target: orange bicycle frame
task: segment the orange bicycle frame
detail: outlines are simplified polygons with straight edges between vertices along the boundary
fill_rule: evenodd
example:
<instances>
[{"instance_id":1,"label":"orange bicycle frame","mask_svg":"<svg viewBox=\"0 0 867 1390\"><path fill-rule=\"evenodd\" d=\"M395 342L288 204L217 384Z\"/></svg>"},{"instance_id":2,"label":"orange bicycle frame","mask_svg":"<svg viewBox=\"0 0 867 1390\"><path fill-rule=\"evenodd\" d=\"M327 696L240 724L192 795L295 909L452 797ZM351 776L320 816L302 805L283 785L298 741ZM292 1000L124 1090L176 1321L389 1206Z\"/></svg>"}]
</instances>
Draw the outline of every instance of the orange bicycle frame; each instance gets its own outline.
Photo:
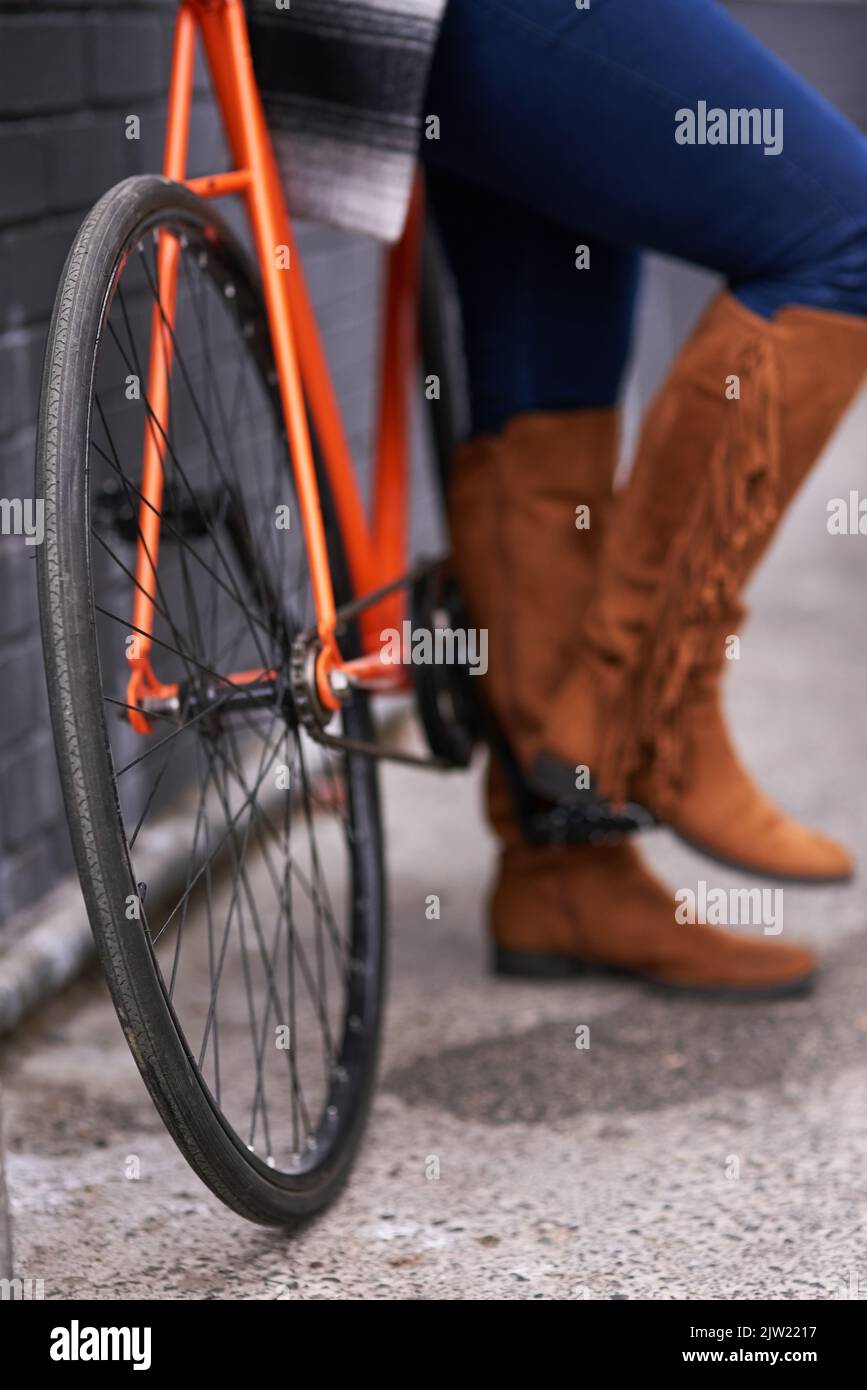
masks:
<instances>
[{"instance_id":1,"label":"orange bicycle frame","mask_svg":"<svg viewBox=\"0 0 867 1390\"><path fill-rule=\"evenodd\" d=\"M417 179L403 236L388 254L380 368L380 393L371 522L366 515L303 273L254 74L242 0L181 0L176 21L169 95L163 174L204 197L243 196L259 265L305 542L321 650L317 668L317 692L328 709L340 705L330 683L337 670L357 684L388 692L407 688L405 668L381 662L379 634L383 626L398 627L402 614L400 592L387 595L361 612L362 657L344 662L337 642L335 602L307 412L313 421L346 552L354 594L364 596L399 580L406 569L410 379L417 357L418 284L423 210L422 184ZM136 638L129 656L131 675L127 694L132 725L142 734L152 727L141 707L142 697L175 695L177 687L160 683L150 664L152 642L179 246L174 236L162 233L158 245L158 278L164 301L153 309L148 385L149 423L144 443L133 621ZM234 168L194 179L186 177L196 38L201 42ZM226 683L240 685L263 672L228 673Z\"/></svg>"}]
</instances>

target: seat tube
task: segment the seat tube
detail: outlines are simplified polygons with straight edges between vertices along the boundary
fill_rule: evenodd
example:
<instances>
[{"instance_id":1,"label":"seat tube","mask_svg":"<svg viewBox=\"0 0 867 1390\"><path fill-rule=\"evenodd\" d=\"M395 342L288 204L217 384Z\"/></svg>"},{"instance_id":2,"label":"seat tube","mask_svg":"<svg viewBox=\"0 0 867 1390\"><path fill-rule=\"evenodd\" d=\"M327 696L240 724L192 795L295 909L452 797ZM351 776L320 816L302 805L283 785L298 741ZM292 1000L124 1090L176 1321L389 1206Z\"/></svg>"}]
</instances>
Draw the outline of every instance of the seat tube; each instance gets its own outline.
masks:
<instances>
[{"instance_id":1,"label":"seat tube","mask_svg":"<svg viewBox=\"0 0 867 1390\"><path fill-rule=\"evenodd\" d=\"M293 332L287 275L292 271L278 264L278 249L291 246L285 208L277 194L273 157L250 54L242 0L221 0L221 4L200 10L199 21L210 68L236 164L249 169L251 177L246 194L263 286L279 381L280 392L309 561L318 632L329 660L340 660L335 637L336 616L332 581L305 401Z\"/></svg>"}]
</instances>

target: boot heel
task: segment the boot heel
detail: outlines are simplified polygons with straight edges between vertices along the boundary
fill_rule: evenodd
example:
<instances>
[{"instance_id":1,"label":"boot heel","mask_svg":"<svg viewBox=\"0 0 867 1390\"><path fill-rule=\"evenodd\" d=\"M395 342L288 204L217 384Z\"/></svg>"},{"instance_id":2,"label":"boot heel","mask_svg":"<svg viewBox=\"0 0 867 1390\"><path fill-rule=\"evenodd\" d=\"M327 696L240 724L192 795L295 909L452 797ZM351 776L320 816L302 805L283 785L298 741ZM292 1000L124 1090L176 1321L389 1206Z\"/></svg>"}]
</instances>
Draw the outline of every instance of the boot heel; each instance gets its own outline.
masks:
<instances>
[{"instance_id":1,"label":"boot heel","mask_svg":"<svg viewBox=\"0 0 867 1390\"><path fill-rule=\"evenodd\" d=\"M586 966L578 959L553 953L531 952L507 949L494 945L492 952L492 970L495 975L504 977L553 980L570 978L585 972Z\"/></svg>"}]
</instances>

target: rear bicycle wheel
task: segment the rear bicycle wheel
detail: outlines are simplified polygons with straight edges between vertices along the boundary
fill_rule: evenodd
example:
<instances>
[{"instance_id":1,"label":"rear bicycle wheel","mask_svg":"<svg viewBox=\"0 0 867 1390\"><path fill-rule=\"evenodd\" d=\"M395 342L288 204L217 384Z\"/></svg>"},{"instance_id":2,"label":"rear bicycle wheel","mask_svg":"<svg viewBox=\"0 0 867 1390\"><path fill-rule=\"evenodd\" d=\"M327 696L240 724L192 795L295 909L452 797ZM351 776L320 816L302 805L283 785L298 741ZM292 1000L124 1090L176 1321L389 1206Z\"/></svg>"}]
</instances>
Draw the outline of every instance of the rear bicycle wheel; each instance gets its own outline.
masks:
<instances>
[{"instance_id":1,"label":"rear bicycle wheel","mask_svg":"<svg viewBox=\"0 0 867 1390\"><path fill-rule=\"evenodd\" d=\"M64 268L47 344L37 448L37 487L45 502L45 538L39 562L40 609L52 724L76 863L103 970L131 1050L164 1122L192 1167L224 1202L251 1221L285 1225L326 1205L346 1178L362 1131L374 1077L383 1000L384 926L381 833L375 768L369 760L321 748L300 728L290 687L290 653L296 638L314 624L307 555L295 499L265 310L254 271L232 232L210 206L179 185L151 177L127 180L108 193L85 220ZM144 438L156 429L162 438L164 479L151 661L160 681L177 686L173 707L150 708L151 733L143 735L130 726L128 655L143 635L132 627ZM174 355L168 419L157 422L148 399L147 360L154 304ZM157 263L157 237L175 237L180 249L174 329L170 329ZM338 602L350 596L332 502L320 469L323 508ZM366 699L356 693L339 714L338 734L370 738ZM256 688L225 685L228 673L270 672Z\"/></svg>"}]
</instances>

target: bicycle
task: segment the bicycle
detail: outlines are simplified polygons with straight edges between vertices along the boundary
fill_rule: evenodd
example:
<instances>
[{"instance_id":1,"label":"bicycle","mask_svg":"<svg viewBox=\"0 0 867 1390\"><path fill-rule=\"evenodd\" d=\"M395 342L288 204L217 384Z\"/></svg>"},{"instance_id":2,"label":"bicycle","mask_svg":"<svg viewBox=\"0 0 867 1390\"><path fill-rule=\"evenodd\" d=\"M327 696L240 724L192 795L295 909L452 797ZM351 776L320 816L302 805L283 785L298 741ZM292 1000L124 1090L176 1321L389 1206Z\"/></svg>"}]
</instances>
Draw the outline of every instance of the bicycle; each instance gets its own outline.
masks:
<instances>
[{"instance_id":1,"label":"bicycle","mask_svg":"<svg viewBox=\"0 0 867 1390\"><path fill-rule=\"evenodd\" d=\"M466 766L484 729L463 669L384 663L380 634L400 627L407 599L414 629L460 626L460 596L441 562L406 571L409 400L418 356L441 387L431 404L437 470L444 480L453 444L453 406L434 248L424 231L423 189L417 181L405 233L388 255L372 522L362 503L256 88L241 0L181 0L176 18L163 175L131 178L111 189L88 214L70 251L58 291L47 344L37 439L37 494L45 499L45 539L39 559L40 608L52 725L76 864L103 971L135 1061L172 1137L199 1176L231 1209L256 1222L288 1226L327 1205L348 1176L369 1108L382 1017L385 951L385 889L376 763L385 756L441 768ZM202 178L185 177L196 40L201 42L234 167ZM414 692L429 750L417 755L375 741L370 698ZM569 811L538 807L503 747L519 813L530 838L568 837ZM243 199L254 250L252 259L213 203L226 195ZM138 868L146 848L179 868L157 897Z\"/></svg>"},{"instance_id":2,"label":"bicycle","mask_svg":"<svg viewBox=\"0 0 867 1390\"><path fill-rule=\"evenodd\" d=\"M402 241L389 252L373 521L367 522L253 77L242 0L181 0L176 18L163 175L130 178L108 192L85 219L64 267L48 338L37 444L38 489L47 513L38 585L52 722L77 867L104 974L135 1059L168 1130L201 1178L234 1210L258 1223L287 1224L324 1206L343 1184L361 1135L375 1070L384 980L385 887L370 696L411 690L411 672L377 658L378 632L400 623L405 589L408 427L420 297L435 310L436 289L421 295L423 216L419 183ZM202 178L186 178L194 54L200 40L234 167ZM136 872L137 852L168 809L188 841L179 889L155 903ZM214 207L215 198L240 195L246 207L254 260ZM412 577L416 620L443 598L429 568ZM445 384L433 428L441 462L450 451ZM472 739L456 726L451 751L466 763ZM436 351L437 329L428 316L424 334L429 354ZM425 693L432 720L442 708L441 691ZM443 724L442 745L429 760L443 766L450 740ZM197 912L206 924L195 941L185 929ZM430 368L446 383L443 360Z\"/></svg>"}]
</instances>

